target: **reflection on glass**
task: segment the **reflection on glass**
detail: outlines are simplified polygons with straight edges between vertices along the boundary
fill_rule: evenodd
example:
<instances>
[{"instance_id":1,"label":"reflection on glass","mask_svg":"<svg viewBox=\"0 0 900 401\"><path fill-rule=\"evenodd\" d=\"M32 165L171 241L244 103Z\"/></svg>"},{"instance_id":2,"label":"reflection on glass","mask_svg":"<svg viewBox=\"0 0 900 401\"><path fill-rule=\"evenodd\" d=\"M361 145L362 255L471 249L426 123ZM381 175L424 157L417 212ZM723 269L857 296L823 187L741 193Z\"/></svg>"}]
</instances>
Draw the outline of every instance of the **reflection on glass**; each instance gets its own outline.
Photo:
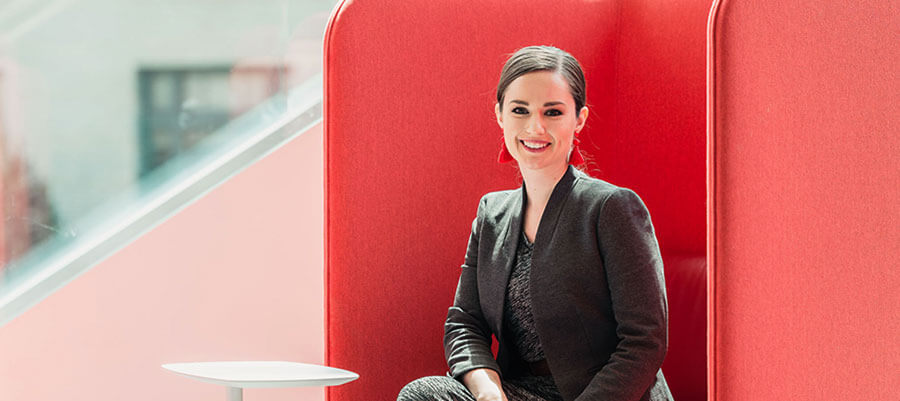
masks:
<instances>
[{"instance_id":1,"label":"reflection on glass","mask_svg":"<svg viewBox=\"0 0 900 401\"><path fill-rule=\"evenodd\" d=\"M288 110L290 92L321 73L321 40L334 0L288 0L257 2L238 0L164 0L148 2L133 0L61 0L45 2L31 1L0 2L0 238L0 279L26 274L25 270L74 243L104 221L119 218L129 209L128 202L178 179L178 169L226 150L236 136L248 136L277 120Z\"/></svg>"}]
</instances>

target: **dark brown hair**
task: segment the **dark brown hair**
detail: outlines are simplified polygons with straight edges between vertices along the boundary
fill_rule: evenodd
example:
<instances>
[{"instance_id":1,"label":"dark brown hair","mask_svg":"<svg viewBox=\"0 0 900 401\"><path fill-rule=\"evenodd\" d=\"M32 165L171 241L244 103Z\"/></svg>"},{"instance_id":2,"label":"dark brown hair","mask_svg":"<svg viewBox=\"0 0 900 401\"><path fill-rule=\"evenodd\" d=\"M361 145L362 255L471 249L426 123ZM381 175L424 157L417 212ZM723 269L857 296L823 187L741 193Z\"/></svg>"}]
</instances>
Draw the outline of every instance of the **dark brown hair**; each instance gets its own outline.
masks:
<instances>
[{"instance_id":1,"label":"dark brown hair","mask_svg":"<svg viewBox=\"0 0 900 401\"><path fill-rule=\"evenodd\" d=\"M506 88L517 78L528 73L538 71L550 71L558 73L567 81L576 106L574 113L578 113L585 104L585 78L581 67L577 60L568 52L552 46L528 46L518 50L508 59L503 68L497 88L497 101L502 111L503 102Z\"/></svg>"}]
</instances>

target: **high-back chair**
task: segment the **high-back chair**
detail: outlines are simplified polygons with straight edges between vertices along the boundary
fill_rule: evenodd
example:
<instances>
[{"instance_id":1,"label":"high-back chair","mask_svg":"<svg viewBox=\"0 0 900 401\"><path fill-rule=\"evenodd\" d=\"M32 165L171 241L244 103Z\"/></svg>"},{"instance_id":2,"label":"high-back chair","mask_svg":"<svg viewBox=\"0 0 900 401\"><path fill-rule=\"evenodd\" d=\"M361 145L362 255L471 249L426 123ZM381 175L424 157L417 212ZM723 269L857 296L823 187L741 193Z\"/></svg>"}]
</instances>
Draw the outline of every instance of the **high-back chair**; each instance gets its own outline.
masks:
<instances>
[{"instance_id":1,"label":"high-back chair","mask_svg":"<svg viewBox=\"0 0 900 401\"><path fill-rule=\"evenodd\" d=\"M790 1L768 2L727 0L717 2L710 18L709 125L710 193L710 399L733 401L780 400L895 400L900 382L900 136L900 8L897 1Z\"/></svg>"},{"instance_id":2,"label":"high-back chair","mask_svg":"<svg viewBox=\"0 0 900 401\"><path fill-rule=\"evenodd\" d=\"M705 127L705 45L709 0L675 2L538 0L521 4L504 1L475 1L358 0L341 2L333 14L325 39L325 75L327 363L360 373L360 380L329 390L330 401L393 400L404 384L423 375L444 375L447 369L442 346L443 324L453 298L478 200L486 192L520 186L515 167L496 163L502 133L494 118L495 90L500 71L508 55L524 45L551 44L571 52L582 63L587 79L587 98L590 114L581 141L591 175L637 191L649 208L663 255L668 289L670 326L669 351L663 370L678 401L706 399Z\"/></svg>"}]
</instances>

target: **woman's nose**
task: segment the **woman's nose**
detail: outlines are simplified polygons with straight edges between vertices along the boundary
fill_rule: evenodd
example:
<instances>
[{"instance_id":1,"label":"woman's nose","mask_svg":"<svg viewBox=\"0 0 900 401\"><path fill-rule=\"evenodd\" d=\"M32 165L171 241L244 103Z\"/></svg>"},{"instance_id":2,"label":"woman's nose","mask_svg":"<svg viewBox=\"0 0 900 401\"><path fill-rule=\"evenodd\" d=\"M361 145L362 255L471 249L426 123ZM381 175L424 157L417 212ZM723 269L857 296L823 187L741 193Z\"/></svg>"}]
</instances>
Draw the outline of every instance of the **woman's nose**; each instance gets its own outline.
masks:
<instances>
[{"instance_id":1,"label":"woman's nose","mask_svg":"<svg viewBox=\"0 0 900 401\"><path fill-rule=\"evenodd\" d=\"M542 134L544 131L544 127L543 123L539 117L534 117L529 120L526 129L529 134Z\"/></svg>"}]
</instances>

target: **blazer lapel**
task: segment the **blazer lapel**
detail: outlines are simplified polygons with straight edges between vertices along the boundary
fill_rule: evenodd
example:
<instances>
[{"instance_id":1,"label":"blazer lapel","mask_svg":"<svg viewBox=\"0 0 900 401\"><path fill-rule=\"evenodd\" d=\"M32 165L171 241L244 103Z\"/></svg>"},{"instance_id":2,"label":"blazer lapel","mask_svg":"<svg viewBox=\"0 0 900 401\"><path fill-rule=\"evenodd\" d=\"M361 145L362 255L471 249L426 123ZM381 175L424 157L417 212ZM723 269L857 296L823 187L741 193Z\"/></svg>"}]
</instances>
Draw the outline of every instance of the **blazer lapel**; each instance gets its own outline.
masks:
<instances>
[{"instance_id":1,"label":"blazer lapel","mask_svg":"<svg viewBox=\"0 0 900 401\"><path fill-rule=\"evenodd\" d=\"M535 238L535 244L542 244L549 240L548 235L551 237L556 228L560 213L566 200L567 200L573 186L576 172L575 168L569 165L566 172L557 183L554 188L542 214L537 232ZM524 191L524 183L523 185L523 193Z\"/></svg>"},{"instance_id":2,"label":"blazer lapel","mask_svg":"<svg viewBox=\"0 0 900 401\"><path fill-rule=\"evenodd\" d=\"M507 206L503 208L506 212L498 226L506 228L500 233L495 248L495 259L497 268L492 270L490 282L486 288L491 290L485 292L490 298L484 301L484 305L489 307L483 313L499 339L503 337L502 328L502 323L506 291L515 258L519 237L522 231L525 195L524 185L512 193Z\"/></svg>"},{"instance_id":3,"label":"blazer lapel","mask_svg":"<svg viewBox=\"0 0 900 401\"><path fill-rule=\"evenodd\" d=\"M496 334L498 339L502 338L503 332L503 313L505 305L506 290L515 259L517 249L522 230L527 193L524 184L509 197L509 203L502 209L507 211L498 225L506 229L498 236L499 240L494 248L496 253L494 258L497 268L493 270L488 285L482 288L491 289L481 296L489 297L483 303L487 308L482 307L485 317ZM575 171L573 167L569 166L566 172L554 188L543 213L535 240L535 251L542 244L550 239L545 237L553 234L563 205L569 194L575 178Z\"/></svg>"}]
</instances>

